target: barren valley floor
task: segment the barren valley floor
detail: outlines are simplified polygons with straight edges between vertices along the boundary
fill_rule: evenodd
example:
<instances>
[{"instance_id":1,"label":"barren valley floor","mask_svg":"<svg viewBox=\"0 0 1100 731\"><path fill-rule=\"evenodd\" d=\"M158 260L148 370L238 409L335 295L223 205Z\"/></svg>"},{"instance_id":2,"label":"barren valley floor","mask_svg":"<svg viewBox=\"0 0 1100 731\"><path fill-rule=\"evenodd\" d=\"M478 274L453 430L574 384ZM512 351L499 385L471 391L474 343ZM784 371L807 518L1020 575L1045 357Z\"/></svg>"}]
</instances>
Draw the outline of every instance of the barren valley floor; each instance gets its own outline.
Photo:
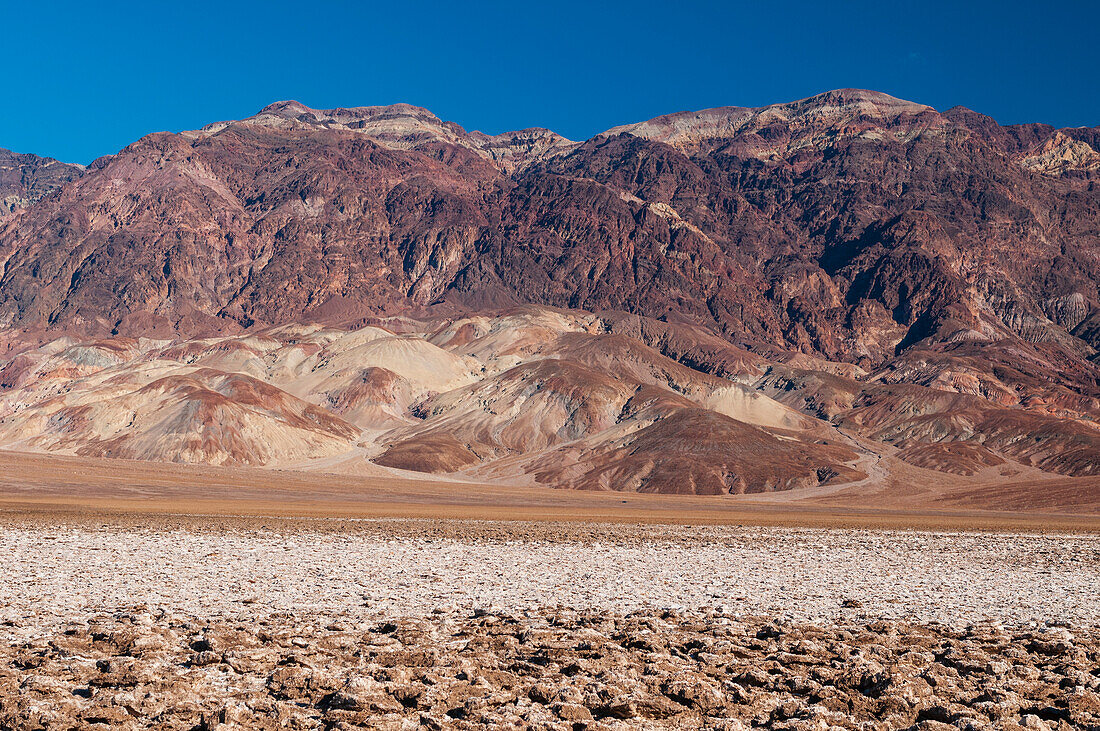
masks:
<instances>
[{"instance_id":1,"label":"barren valley floor","mask_svg":"<svg viewBox=\"0 0 1100 731\"><path fill-rule=\"evenodd\" d=\"M538 487L469 482L405 472L393 477L366 476L297 471L185 465L0 451L0 521L25 519L43 523L80 521L174 525L207 525L214 516L221 522L254 525L308 520L313 527L341 530L345 519L394 518L741 525L808 527L1044 531L1100 531L1100 477L1066 478L1010 478L990 483L944 475L930 485L925 470L911 476L896 468L885 481L849 487L716 497L560 490Z\"/></svg>"},{"instance_id":2,"label":"barren valley floor","mask_svg":"<svg viewBox=\"0 0 1100 731\"><path fill-rule=\"evenodd\" d=\"M1046 511L989 511L972 508L984 487L937 491L935 500L907 502L884 485L859 488L882 493L876 504L839 490L798 500L594 494L428 480L390 480L307 473L186 467L0 453L0 728L565 728L1088 728L1100 725L1100 535L1100 517L1084 510L1098 489L1086 480L1044 483Z\"/></svg>"}]
</instances>

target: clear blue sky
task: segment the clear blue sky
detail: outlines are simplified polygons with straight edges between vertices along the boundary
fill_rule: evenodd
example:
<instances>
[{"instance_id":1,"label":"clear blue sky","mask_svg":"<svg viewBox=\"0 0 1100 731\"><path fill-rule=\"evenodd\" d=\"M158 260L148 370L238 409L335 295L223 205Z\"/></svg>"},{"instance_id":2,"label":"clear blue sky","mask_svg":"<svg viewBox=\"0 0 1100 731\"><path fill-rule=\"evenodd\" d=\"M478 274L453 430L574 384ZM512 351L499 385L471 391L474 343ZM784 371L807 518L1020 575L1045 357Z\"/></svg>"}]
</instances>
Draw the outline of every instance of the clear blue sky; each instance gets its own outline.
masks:
<instances>
[{"instance_id":1,"label":"clear blue sky","mask_svg":"<svg viewBox=\"0 0 1100 731\"><path fill-rule=\"evenodd\" d=\"M679 110L788 101L838 87L871 88L945 109L960 103L1004 122L1041 121L1061 126L1100 125L1100 3L1095 1L817 2L540 2L339 2L332 0L200 3L25 1L3 3L0 49L0 146L86 163L153 131L192 129L210 121L246 117L274 100L293 98L318 108L410 101L468 128L492 132L544 125L574 139L585 138L611 126Z\"/></svg>"}]
</instances>

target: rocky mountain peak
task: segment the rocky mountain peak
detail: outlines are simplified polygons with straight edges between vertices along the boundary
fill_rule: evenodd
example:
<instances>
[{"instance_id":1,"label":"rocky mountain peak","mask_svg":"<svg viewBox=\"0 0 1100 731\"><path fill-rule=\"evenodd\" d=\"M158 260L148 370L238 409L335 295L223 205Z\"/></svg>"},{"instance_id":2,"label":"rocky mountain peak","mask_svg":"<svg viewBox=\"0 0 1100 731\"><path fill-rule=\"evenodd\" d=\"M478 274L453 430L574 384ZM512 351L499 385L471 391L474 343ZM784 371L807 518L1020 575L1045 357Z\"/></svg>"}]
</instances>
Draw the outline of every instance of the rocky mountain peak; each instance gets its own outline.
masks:
<instances>
[{"instance_id":1,"label":"rocky mountain peak","mask_svg":"<svg viewBox=\"0 0 1100 731\"><path fill-rule=\"evenodd\" d=\"M487 155L506 173L512 173L542 159L568 153L579 144L545 128L530 128L490 136L476 131L469 136L477 148Z\"/></svg>"},{"instance_id":2,"label":"rocky mountain peak","mask_svg":"<svg viewBox=\"0 0 1100 731\"><path fill-rule=\"evenodd\" d=\"M404 103L385 105L327 109L313 109L293 99L269 104L254 115L239 121L226 121L207 125L200 130L182 133L186 138L206 138L234 125L259 126L276 130L336 130L360 134L387 148L395 150L415 150L443 144L467 149L492 162L504 173L511 173L541 159L572 149L575 143L548 129L533 128L490 135L477 131L470 133L456 123L443 120L426 108Z\"/></svg>"},{"instance_id":3,"label":"rocky mountain peak","mask_svg":"<svg viewBox=\"0 0 1100 731\"><path fill-rule=\"evenodd\" d=\"M304 129L330 129L356 132L370 138L391 149L412 149L427 142L438 141L465 146L466 132L456 124L443 121L426 109L405 103L387 105L326 109L314 109L296 101L289 100L272 103L256 114L243 120L221 122L208 125L196 132L183 133L190 137L205 137L219 132L232 125L251 125L283 130Z\"/></svg>"},{"instance_id":4,"label":"rocky mountain peak","mask_svg":"<svg viewBox=\"0 0 1100 731\"><path fill-rule=\"evenodd\" d=\"M16 153L0 147L0 218L26 207L70 181L81 175L84 169L81 165L64 163L57 160L32 154Z\"/></svg>"},{"instance_id":5,"label":"rocky mountain peak","mask_svg":"<svg viewBox=\"0 0 1100 731\"><path fill-rule=\"evenodd\" d=\"M813 111L823 114L830 113L847 115L858 114L874 117L889 117L905 113L915 114L927 111L935 111L930 106L900 99L878 91L846 88L826 92L793 102L784 104L771 105L762 109L784 108L801 111Z\"/></svg>"},{"instance_id":6,"label":"rocky mountain peak","mask_svg":"<svg viewBox=\"0 0 1100 731\"><path fill-rule=\"evenodd\" d=\"M751 108L732 106L668 114L643 122L614 127L602 134L607 137L625 133L687 149L715 140L725 140L749 133L755 133L778 124L806 131L835 131L841 128L850 130L853 123L861 121L865 128L891 122L904 115L916 115L936 112L932 107L902 100L880 92L857 89L839 89L792 102Z\"/></svg>"}]
</instances>

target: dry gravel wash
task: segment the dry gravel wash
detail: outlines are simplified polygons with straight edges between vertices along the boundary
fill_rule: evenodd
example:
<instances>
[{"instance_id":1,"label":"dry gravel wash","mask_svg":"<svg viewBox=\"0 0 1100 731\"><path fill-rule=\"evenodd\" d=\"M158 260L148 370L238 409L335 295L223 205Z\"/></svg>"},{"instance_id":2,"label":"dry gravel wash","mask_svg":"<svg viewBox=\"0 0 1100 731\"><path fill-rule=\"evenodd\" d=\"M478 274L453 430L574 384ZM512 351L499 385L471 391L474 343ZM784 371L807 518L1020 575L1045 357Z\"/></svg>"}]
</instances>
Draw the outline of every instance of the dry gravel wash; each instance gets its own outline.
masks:
<instances>
[{"instance_id":1,"label":"dry gravel wash","mask_svg":"<svg viewBox=\"0 0 1100 731\"><path fill-rule=\"evenodd\" d=\"M525 525L386 521L357 523L348 530L166 529L8 526L0 529L0 728L154 727L159 728L535 727L544 728L890 728L954 726L960 728L1100 728L1100 596L1100 538L1088 535L941 534L911 532L616 526Z\"/></svg>"}]
</instances>

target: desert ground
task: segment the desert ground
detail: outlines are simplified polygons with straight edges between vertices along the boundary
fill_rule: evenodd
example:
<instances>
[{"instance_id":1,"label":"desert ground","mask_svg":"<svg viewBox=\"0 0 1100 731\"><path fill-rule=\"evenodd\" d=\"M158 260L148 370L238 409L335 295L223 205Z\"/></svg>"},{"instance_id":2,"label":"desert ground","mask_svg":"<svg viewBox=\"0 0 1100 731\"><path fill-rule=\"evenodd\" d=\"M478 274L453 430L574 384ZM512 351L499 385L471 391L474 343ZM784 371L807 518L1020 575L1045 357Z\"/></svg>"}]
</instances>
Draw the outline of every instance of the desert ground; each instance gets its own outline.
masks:
<instances>
[{"instance_id":1,"label":"desert ground","mask_svg":"<svg viewBox=\"0 0 1100 731\"><path fill-rule=\"evenodd\" d=\"M1094 481L1057 479L1008 489L1002 511L980 510L983 487L860 485L841 490L720 498L575 492L427 479L367 478L336 474L201 467L0 453L0 727L16 729L111 728L470 728L627 729L640 728L1095 728L1100 722L1100 526Z\"/></svg>"},{"instance_id":2,"label":"desert ground","mask_svg":"<svg viewBox=\"0 0 1100 731\"><path fill-rule=\"evenodd\" d=\"M472 482L416 473L368 474L203 466L0 451L0 515L10 520L21 515L38 522L75 521L206 525L210 522L260 524L310 519L316 527L341 529L345 518L411 518L605 523L751 525L806 527L1047 531L1100 531L1100 477L1068 478L1036 472L1024 477L984 481L923 470L895 461L885 479L829 487L721 497L562 490L497 482Z\"/></svg>"},{"instance_id":3,"label":"desert ground","mask_svg":"<svg viewBox=\"0 0 1100 731\"><path fill-rule=\"evenodd\" d=\"M982 509L982 485L866 485L759 496L646 496L276 470L201 467L0 452L0 729L276 729L422 728L659 729L1097 728L1100 721L1100 521L1097 480L1063 478L999 489L1002 510Z\"/></svg>"}]
</instances>

